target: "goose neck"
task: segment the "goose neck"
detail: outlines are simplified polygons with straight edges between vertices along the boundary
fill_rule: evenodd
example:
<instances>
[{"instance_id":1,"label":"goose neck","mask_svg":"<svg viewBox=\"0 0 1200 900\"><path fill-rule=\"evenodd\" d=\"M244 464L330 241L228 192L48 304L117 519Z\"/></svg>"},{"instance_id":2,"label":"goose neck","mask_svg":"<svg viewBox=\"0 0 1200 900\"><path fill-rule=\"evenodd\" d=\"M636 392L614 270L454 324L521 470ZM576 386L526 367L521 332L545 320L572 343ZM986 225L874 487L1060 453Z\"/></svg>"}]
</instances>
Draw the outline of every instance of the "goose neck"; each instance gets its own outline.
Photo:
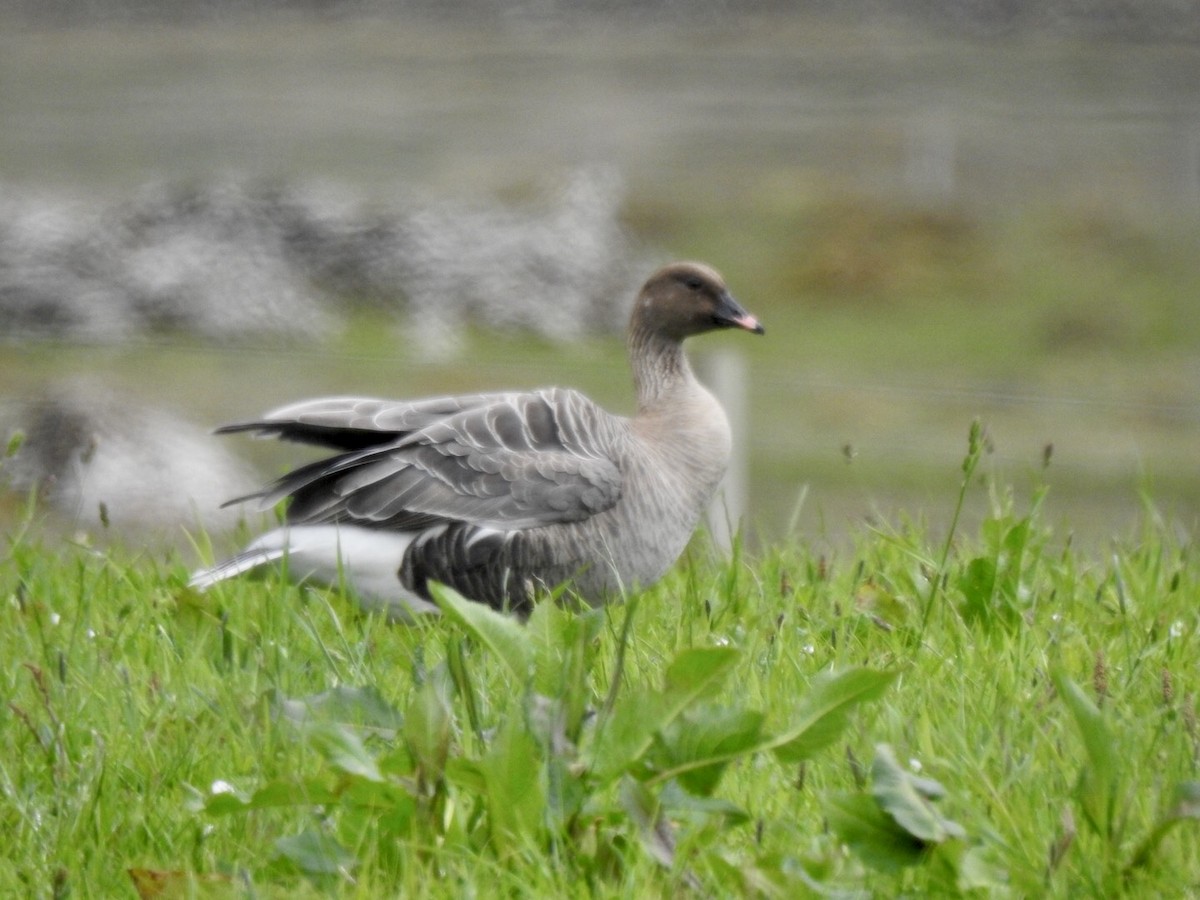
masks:
<instances>
[{"instance_id":1,"label":"goose neck","mask_svg":"<svg viewBox=\"0 0 1200 900\"><path fill-rule=\"evenodd\" d=\"M649 411L665 402L682 388L686 388L696 382L680 341L648 329L635 328L630 331L628 342L629 355L635 386L639 413Z\"/></svg>"}]
</instances>

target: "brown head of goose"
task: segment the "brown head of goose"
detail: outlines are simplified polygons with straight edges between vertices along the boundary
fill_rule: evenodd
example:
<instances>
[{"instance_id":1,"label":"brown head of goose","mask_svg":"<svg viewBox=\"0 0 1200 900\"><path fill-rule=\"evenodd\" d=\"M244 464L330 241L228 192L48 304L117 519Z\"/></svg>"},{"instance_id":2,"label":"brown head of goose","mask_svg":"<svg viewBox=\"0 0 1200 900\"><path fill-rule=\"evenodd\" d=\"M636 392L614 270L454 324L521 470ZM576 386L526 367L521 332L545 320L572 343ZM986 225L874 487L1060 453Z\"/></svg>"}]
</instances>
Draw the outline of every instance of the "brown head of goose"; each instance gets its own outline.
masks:
<instances>
[{"instance_id":1,"label":"brown head of goose","mask_svg":"<svg viewBox=\"0 0 1200 900\"><path fill-rule=\"evenodd\" d=\"M382 608L398 619L433 609L427 583L444 582L469 598L503 610L527 611L536 593L564 584L593 604L656 581L679 558L728 466L731 439L728 422L718 402L694 377L681 344L687 337L727 327L763 334L763 327L736 302L717 271L700 263L674 263L654 272L637 296L629 324L628 349L637 395L637 413L631 417L613 416L576 391L559 388L402 401L354 398L308 400L269 412L259 420L222 427L220 433L245 431L333 448L340 453L292 471L261 492L232 501L256 500L262 510L288 498L285 526L262 535L233 558L193 574L190 584L199 589L286 557L289 576L336 584L344 580L368 608Z\"/></svg>"}]
</instances>

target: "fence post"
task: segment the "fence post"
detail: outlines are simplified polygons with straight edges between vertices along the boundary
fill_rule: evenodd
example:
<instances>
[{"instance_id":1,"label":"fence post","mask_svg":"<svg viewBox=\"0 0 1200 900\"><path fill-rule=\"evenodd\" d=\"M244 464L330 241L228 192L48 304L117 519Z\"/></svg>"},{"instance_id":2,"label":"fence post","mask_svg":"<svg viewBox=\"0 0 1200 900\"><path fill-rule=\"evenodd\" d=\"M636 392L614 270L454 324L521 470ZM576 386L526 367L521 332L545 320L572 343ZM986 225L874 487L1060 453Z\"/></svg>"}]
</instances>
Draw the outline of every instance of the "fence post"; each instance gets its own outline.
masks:
<instances>
[{"instance_id":1,"label":"fence post","mask_svg":"<svg viewBox=\"0 0 1200 900\"><path fill-rule=\"evenodd\" d=\"M949 110L942 108L936 108L911 115L906 130L905 182L909 191L921 200L946 201L952 199L955 190L957 159L957 141L956 124Z\"/></svg>"}]
</instances>

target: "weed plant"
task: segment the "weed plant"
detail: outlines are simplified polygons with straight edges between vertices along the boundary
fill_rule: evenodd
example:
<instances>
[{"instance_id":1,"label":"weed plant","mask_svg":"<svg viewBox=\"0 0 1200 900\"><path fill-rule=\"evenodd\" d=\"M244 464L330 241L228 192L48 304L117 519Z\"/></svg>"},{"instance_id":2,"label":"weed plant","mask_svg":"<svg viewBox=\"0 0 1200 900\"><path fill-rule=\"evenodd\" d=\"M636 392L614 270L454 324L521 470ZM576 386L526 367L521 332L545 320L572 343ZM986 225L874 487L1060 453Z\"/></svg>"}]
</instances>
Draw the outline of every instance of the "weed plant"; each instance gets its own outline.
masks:
<instances>
[{"instance_id":1,"label":"weed plant","mask_svg":"<svg viewBox=\"0 0 1200 900\"><path fill-rule=\"evenodd\" d=\"M1088 557L1039 519L1040 494L1018 501L987 478L977 425L950 505L986 491L992 510L977 533L932 534L918 523L863 529L852 552L822 558L798 541L722 560L698 544L661 584L602 610L575 610L567 597L541 603L523 624L439 591L443 615L405 628L362 614L339 592L292 586L278 574L227 583L202 596L186 589L187 566L179 555L76 543L48 546L33 536L34 509L8 536L0 569L0 834L0 894L7 896L885 896L1186 896L1200 890L1200 730L1197 725L1200 574L1189 540L1148 508L1141 529Z\"/></svg>"}]
</instances>

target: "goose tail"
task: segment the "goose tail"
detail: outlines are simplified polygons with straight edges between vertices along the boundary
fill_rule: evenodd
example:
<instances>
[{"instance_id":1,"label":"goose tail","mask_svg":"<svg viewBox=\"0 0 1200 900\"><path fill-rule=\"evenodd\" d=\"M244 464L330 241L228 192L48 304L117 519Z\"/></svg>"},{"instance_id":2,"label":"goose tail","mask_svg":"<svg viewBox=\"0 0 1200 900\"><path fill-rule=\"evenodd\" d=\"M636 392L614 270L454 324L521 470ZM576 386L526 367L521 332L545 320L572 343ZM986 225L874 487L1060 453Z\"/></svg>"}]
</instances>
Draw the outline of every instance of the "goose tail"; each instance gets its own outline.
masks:
<instances>
[{"instance_id":1,"label":"goose tail","mask_svg":"<svg viewBox=\"0 0 1200 900\"><path fill-rule=\"evenodd\" d=\"M200 569L192 573L187 584L190 588L200 591L205 591L218 583L238 576L282 559L287 553L287 547L268 548L258 547L245 550L210 567Z\"/></svg>"}]
</instances>

